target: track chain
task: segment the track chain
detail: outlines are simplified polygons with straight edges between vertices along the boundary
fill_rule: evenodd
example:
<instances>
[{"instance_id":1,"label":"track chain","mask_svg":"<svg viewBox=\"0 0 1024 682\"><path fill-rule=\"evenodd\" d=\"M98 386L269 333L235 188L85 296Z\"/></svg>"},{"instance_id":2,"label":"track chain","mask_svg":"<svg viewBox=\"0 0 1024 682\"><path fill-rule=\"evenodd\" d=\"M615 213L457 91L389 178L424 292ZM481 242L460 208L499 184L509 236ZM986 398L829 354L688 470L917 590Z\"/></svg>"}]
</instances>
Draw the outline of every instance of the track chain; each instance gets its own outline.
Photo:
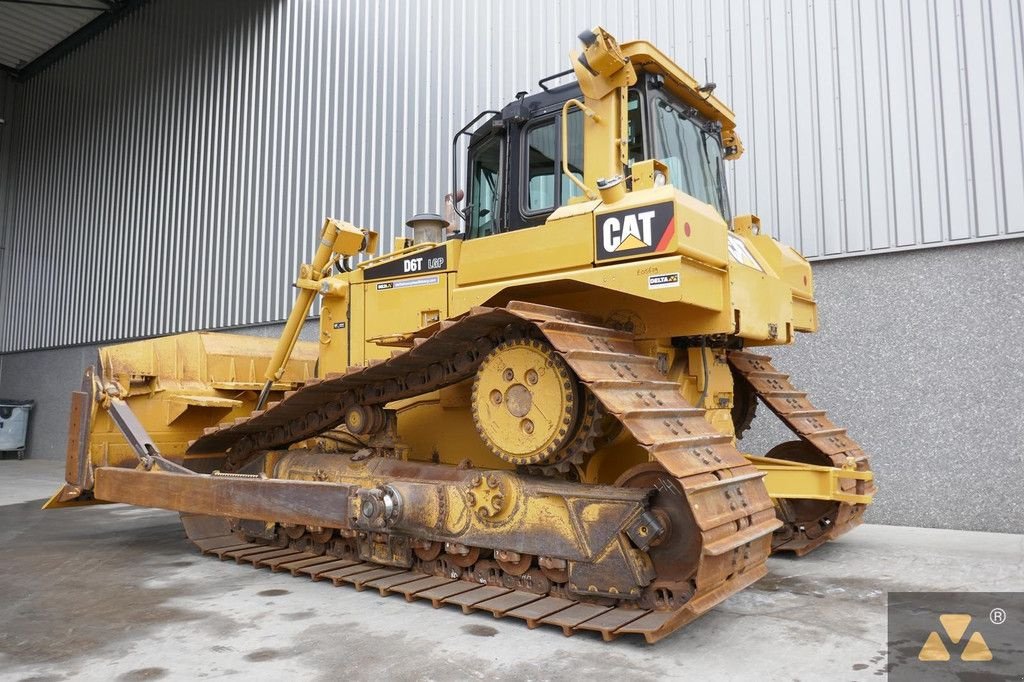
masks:
<instances>
[{"instance_id":1,"label":"track chain","mask_svg":"<svg viewBox=\"0 0 1024 682\"><path fill-rule=\"evenodd\" d=\"M778 371L772 364L769 356L742 351L730 351L728 356L730 364L753 388L758 397L802 440L815 448L836 467L841 468L852 459L858 471L870 471L869 458L858 443L851 438L845 428L839 427L828 418L826 411L813 405L806 392L800 391L792 385L787 374ZM775 546L774 550L791 550L801 556L828 541L836 538L862 523L866 505L840 503L836 518L828 530L812 538L794 528L789 529L792 534ZM843 491L859 494L873 494L875 490L874 482L841 478Z\"/></svg>"},{"instance_id":2,"label":"track chain","mask_svg":"<svg viewBox=\"0 0 1024 682\"><path fill-rule=\"evenodd\" d=\"M418 339L412 348L383 361L320 380L313 380L262 411L224 426L210 429L192 444L190 452L222 452L230 448L236 458L301 441L340 424L349 405L380 404L442 388L472 376L483 357L509 333L538 333L558 352L603 406L672 477L669 487L682 493L699 533L699 555L692 575L666 585L653 584L661 590L652 610L630 605L607 607L569 598L528 592L530 600L506 609L524 591L469 582L466 591L441 599L471 609L491 610L496 615L522 616L527 622L560 624L567 633L579 629L599 630L606 639L625 633L638 633L654 643L766 574L773 532L780 526L762 480L763 476L736 448L731 437L715 431L705 419L704 410L685 402L677 386L658 370L655 359L641 353L632 334L604 326L599 318L551 307L512 301L506 308L476 308L458 319L440 324L430 336ZM221 552L240 560L269 550L263 544ZM345 582L359 570L354 564L333 569L346 572L323 576ZM413 574L363 562L365 570ZM536 616L543 607L551 612Z\"/></svg>"},{"instance_id":3,"label":"track chain","mask_svg":"<svg viewBox=\"0 0 1024 682\"><path fill-rule=\"evenodd\" d=\"M429 600L436 609L446 604L460 606L466 614L476 611L490 612L497 618L508 616L525 620L530 629L545 625L559 626L567 637L581 631L596 631L606 642L626 633L641 634L652 644L676 628L665 629L663 612L586 602L467 579L393 567L294 548L247 542L232 534L193 539L194 544L205 554L216 556L222 560L234 559L238 564L249 563L258 568L269 568L275 572L289 572L295 576L307 576L315 581L330 581L335 586L350 584L358 590L375 589L383 596L401 593L408 601Z\"/></svg>"}]
</instances>

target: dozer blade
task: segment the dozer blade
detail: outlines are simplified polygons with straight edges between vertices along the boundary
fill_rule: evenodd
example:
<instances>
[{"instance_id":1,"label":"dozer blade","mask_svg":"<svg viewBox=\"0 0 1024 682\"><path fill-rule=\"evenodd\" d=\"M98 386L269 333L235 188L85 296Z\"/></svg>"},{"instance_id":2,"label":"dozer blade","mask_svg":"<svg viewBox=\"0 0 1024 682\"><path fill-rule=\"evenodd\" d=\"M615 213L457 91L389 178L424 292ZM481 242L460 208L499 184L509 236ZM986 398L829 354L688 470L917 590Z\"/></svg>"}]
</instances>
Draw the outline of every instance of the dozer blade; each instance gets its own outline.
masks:
<instances>
[{"instance_id":1,"label":"dozer blade","mask_svg":"<svg viewBox=\"0 0 1024 682\"><path fill-rule=\"evenodd\" d=\"M72 392L66 456L65 483L41 508L52 509L101 503L86 492L92 488L92 465L90 459L90 442L93 422L96 412L96 395L97 387L94 378L95 368L91 366L84 371L81 390Z\"/></svg>"},{"instance_id":2,"label":"dozer blade","mask_svg":"<svg viewBox=\"0 0 1024 682\"><path fill-rule=\"evenodd\" d=\"M66 484L43 506L48 509L99 503L91 493L95 467L136 467L135 446L125 438L121 427L110 412L99 408L111 397L120 398L148 435L151 444L169 460L198 471L213 471L224 458L186 457L187 444L209 427L250 414L276 343L270 339L233 334L194 332L104 347L99 350L100 369L87 368L81 389L72 393L65 477ZM277 397L312 376L317 354L316 343L298 343L280 381L272 386Z\"/></svg>"}]
</instances>

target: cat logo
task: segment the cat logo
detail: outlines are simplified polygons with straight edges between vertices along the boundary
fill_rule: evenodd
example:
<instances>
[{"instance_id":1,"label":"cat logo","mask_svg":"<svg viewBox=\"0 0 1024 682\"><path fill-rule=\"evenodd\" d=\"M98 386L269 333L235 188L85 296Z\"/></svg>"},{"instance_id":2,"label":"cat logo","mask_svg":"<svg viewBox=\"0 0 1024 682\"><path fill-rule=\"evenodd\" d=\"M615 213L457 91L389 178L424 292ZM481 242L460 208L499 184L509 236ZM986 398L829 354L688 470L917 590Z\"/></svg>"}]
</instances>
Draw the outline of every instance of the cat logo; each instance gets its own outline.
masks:
<instances>
[{"instance_id":1,"label":"cat logo","mask_svg":"<svg viewBox=\"0 0 1024 682\"><path fill-rule=\"evenodd\" d=\"M652 238L651 222L655 215L653 209L636 213L628 213L621 220L615 216L609 216L605 218L602 224L603 245L605 250L609 252L632 250L651 246Z\"/></svg>"},{"instance_id":2,"label":"cat logo","mask_svg":"<svg viewBox=\"0 0 1024 682\"><path fill-rule=\"evenodd\" d=\"M969 638L960 655L960 661L991 661L993 656L980 631L975 631ZM971 616L967 614L944 614L939 617L942 627L952 644L959 644L971 621ZM932 631L927 638L918 656L919 661L950 661L950 654L941 637L937 631Z\"/></svg>"},{"instance_id":3,"label":"cat logo","mask_svg":"<svg viewBox=\"0 0 1024 682\"><path fill-rule=\"evenodd\" d=\"M596 254L598 260L631 257L645 253L663 251L667 249L674 235L674 208L671 202L629 210L613 212L597 216Z\"/></svg>"}]
</instances>

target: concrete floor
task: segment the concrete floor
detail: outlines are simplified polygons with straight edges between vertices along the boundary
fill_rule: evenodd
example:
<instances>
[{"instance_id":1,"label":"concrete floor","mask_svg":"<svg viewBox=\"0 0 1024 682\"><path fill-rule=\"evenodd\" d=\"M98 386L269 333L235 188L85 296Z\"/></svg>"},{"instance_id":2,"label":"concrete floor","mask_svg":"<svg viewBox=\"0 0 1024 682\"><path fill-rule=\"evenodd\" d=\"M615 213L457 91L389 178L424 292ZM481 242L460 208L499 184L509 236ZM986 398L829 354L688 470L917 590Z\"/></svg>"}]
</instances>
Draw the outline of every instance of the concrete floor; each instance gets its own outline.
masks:
<instances>
[{"instance_id":1,"label":"concrete floor","mask_svg":"<svg viewBox=\"0 0 1024 682\"><path fill-rule=\"evenodd\" d=\"M632 679L669 678L805 680L828 678L879 680L886 668L886 592L935 590L1024 591L1024 536L866 525L804 559L772 557L768 577L654 647L627 638L608 644L589 634L566 638L555 628L527 629L521 621L493 619L489 614L464 615L453 607L434 610L429 604L341 588L200 556L188 545L175 514L116 505L44 512L38 508L63 476L60 462L0 461L0 567L0 680L140 680L214 678L231 675L256 679L425 679L574 679L588 677Z\"/></svg>"}]
</instances>

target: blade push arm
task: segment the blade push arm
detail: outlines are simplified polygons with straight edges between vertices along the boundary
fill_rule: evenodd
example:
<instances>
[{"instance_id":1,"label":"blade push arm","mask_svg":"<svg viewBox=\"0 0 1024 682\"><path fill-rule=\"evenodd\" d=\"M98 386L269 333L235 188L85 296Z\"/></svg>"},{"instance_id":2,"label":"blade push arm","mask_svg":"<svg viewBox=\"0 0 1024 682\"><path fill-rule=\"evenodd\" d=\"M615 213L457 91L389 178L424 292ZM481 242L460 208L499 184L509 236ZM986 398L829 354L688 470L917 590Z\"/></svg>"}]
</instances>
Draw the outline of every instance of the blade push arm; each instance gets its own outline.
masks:
<instances>
[{"instance_id":1,"label":"blade push arm","mask_svg":"<svg viewBox=\"0 0 1024 682\"><path fill-rule=\"evenodd\" d=\"M301 266L295 285L299 290L276 349L268 365L265 376L266 382L256 405L256 410L263 409L274 383L280 380L300 334L303 322L308 314L314 298L319 288L319 281L325 276L325 272L337 258L353 256L361 252L372 252L376 248L377 234L341 221L326 219L322 228L319 243L312 262Z\"/></svg>"}]
</instances>

